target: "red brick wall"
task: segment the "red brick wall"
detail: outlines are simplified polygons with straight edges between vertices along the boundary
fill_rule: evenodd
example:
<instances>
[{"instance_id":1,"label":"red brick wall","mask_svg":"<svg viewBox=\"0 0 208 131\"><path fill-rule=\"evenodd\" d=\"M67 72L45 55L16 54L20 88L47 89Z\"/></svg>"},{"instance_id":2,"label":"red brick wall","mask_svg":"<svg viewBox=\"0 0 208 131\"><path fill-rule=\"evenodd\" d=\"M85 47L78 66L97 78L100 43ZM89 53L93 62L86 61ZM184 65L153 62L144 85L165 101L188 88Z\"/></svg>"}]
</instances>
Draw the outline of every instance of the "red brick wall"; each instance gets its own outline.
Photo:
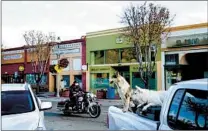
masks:
<instances>
[{"instance_id":1,"label":"red brick wall","mask_svg":"<svg viewBox=\"0 0 208 131\"><path fill-rule=\"evenodd\" d=\"M86 37L83 38L82 47L82 65L86 65ZM82 85L83 83L82 87L83 85L83 90L86 91L86 72L82 72Z\"/></svg>"}]
</instances>

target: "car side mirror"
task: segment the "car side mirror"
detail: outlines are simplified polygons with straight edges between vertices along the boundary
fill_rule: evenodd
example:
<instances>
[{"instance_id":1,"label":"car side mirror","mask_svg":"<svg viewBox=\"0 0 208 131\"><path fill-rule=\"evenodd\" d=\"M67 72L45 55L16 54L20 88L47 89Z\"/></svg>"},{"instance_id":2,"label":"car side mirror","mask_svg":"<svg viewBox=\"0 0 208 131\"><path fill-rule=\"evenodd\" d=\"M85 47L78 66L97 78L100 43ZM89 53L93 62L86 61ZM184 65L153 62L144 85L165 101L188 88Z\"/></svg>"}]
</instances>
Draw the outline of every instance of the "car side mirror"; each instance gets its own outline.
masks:
<instances>
[{"instance_id":1,"label":"car side mirror","mask_svg":"<svg viewBox=\"0 0 208 131\"><path fill-rule=\"evenodd\" d=\"M41 102L41 106L40 111L42 111L47 110L52 108L52 103L50 102Z\"/></svg>"}]
</instances>

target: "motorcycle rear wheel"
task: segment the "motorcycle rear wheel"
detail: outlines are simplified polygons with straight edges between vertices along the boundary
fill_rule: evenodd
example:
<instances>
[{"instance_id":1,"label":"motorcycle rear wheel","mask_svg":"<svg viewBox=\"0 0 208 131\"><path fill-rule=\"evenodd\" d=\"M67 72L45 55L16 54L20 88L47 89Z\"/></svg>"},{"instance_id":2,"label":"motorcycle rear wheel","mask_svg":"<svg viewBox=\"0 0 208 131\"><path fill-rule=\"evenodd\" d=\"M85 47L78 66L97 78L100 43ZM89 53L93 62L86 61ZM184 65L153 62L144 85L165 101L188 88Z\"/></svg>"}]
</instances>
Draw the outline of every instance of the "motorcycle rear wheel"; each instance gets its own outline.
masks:
<instances>
[{"instance_id":1,"label":"motorcycle rear wheel","mask_svg":"<svg viewBox=\"0 0 208 131\"><path fill-rule=\"evenodd\" d=\"M96 118L100 116L101 110L101 109L99 105L92 105L92 106L89 110L89 114L92 118ZM91 109L92 107L93 109L94 110Z\"/></svg>"}]
</instances>

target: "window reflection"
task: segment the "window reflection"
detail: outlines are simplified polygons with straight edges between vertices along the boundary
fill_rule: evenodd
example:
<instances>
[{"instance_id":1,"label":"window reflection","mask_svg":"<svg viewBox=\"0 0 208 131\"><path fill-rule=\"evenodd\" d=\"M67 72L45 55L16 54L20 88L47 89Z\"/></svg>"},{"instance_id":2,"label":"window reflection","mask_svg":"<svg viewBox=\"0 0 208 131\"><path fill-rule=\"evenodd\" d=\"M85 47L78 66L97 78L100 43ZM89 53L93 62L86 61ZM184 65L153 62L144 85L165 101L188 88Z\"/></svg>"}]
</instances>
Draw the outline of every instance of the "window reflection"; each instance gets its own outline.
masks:
<instances>
[{"instance_id":1,"label":"window reflection","mask_svg":"<svg viewBox=\"0 0 208 131\"><path fill-rule=\"evenodd\" d=\"M208 91L194 90L187 90L184 97L181 105L180 105L182 97L183 92L182 91L178 91L174 97L174 98L171 104L171 107L168 114L168 123L172 128L177 129L185 130L189 129L194 130L207 130L208 128L208 95Z\"/></svg>"},{"instance_id":2,"label":"window reflection","mask_svg":"<svg viewBox=\"0 0 208 131\"><path fill-rule=\"evenodd\" d=\"M135 55L134 54L134 50L132 48L128 48L126 49L121 49L121 63L128 63L133 62L137 62L136 59Z\"/></svg>"},{"instance_id":3,"label":"window reflection","mask_svg":"<svg viewBox=\"0 0 208 131\"><path fill-rule=\"evenodd\" d=\"M26 81L30 84L36 84L36 80L38 76L37 74L26 74ZM47 83L47 75L45 74L41 77L40 84L41 85L46 85Z\"/></svg>"},{"instance_id":4,"label":"window reflection","mask_svg":"<svg viewBox=\"0 0 208 131\"><path fill-rule=\"evenodd\" d=\"M95 64L104 64L104 51L95 51L94 54L95 58L94 56L94 60Z\"/></svg>"},{"instance_id":5,"label":"window reflection","mask_svg":"<svg viewBox=\"0 0 208 131\"><path fill-rule=\"evenodd\" d=\"M96 74L91 74L91 88L108 88L109 84L109 73L94 73Z\"/></svg>"},{"instance_id":6,"label":"window reflection","mask_svg":"<svg viewBox=\"0 0 208 131\"><path fill-rule=\"evenodd\" d=\"M114 64L119 62L119 50L115 49L113 50L106 50L106 64Z\"/></svg>"},{"instance_id":7,"label":"window reflection","mask_svg":"<svg viewBox=\"0 0 208 131\"><path fill-rule=\"evenodd\" d=\"M191 90L193 91L186 92L182 105L179 112L179 116L177 122L181 127L183 129L208 129L208 125L204 124L206 123L206 115L208 115L208 101L206 91L196 91Z\"/></svg>"}]
</instances>

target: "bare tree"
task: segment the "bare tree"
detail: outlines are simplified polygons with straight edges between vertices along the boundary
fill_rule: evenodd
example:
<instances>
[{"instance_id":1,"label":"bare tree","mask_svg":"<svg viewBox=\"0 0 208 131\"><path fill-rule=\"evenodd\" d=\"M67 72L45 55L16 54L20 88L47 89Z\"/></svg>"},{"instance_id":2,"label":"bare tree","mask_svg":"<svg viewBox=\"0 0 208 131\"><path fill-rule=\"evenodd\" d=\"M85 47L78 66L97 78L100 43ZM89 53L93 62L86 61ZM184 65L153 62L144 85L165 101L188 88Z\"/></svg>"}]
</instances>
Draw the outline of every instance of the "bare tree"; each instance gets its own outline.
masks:
<instances>
[{"instance_id":1,"label":"bare tree","mask_svg":"<svg viewBox=\"0 0 208 131\"><path fill-rule=\"evenodd\" d=\"M208 112L208 104L204 103L198 103L193 100L189 97L185 102L187 104L188 110L189 111L191 111L195 113L195 123L197 127L200 127L199 122L198 120L200 115L202 115L204 118L205 122L205 126L203 128L205 129L206 128L206 124L208 120L207 118Z\"/></svg>"},{"instance_id":2,"label":"bare tree","mask_svg":"<svg viewBox=\"0 0 208 131\"><path fill-rule=\"evenodd\" d=\"M46 70L47 65L49 61L50 51L50 46L55 42L55 38L56 38L54 33L44 34L44 33L40 31L36 31L32 30L31 31L25 32L23 36L25 40L29 50L29 52L31 59L31 63L33 68L33 72L38 75L38 78L36 80L37 92L39 92L40 84L43 75Z\"/></svg>"},{"instance_id":3,"label":"bare tree","mask_svg":"<svg viewBox=\"0 0 208 131\"><path fill-rule=\"evenodd\" d=\"M121 29L122 34L121 36L128 44L132 44L132 48L131 52L133 52L135 56L136 61L139 63L139 70L140 74L145 86L145 88L149 88L149 81L153 74L157 58L158 49L160 48L163 39L167 38L167 37L170 32L170 27L174 17L175 16L171 17L170 14L169 10L165 7L158 5L154 5L153 3L147 4L147 2L143 3L145 4L139 5L132 5L132 4L125 9L122 14L121 19L121 23L127 26Z\"/></svg>"}]
</instances>

